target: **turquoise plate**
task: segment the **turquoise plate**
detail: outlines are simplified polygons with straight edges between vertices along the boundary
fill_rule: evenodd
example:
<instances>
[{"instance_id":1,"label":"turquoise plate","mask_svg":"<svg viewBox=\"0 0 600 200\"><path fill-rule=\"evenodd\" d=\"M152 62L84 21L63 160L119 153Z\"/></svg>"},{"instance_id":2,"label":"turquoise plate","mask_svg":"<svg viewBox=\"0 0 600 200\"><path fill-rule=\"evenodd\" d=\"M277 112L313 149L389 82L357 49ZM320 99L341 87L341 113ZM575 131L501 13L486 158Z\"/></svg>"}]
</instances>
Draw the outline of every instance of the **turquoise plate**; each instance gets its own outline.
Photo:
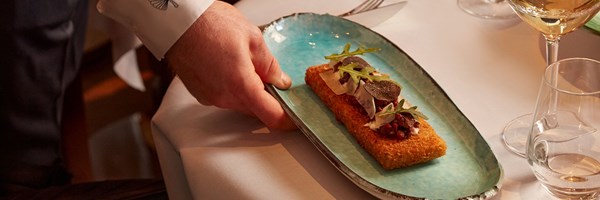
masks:
<instances>
[{"instance_id":1,"label":"turquoise plate","mask_svg":"<svg viewBox=\"0 0 600 200\"><path fill-rule=\"evenodd\" d=\"M336 168L358 186L377 197L409 199L416 198L439 199L488 198L496 194L500 186L502 175L502 169L491 149L472 124L461 112L434 80L413 60L403 51L385 38L363 26L348 20L328 15L304 13L284 17L274 22L262 32L267 45L279 62L283 70L291 76L293 84L288 90L279 90L268 84L267 89L280 101L286 111L309 139ZM431 119L427 120L446 142L448 147L446 155L427 163L397 170L385 170L365 151L358 144L341 123L336 120L332 113L311 90L304 82L305 70L310 66L327 63L323 56L341 52L347 42L352 44L352 50L359 46L381 48L380 52L367 54L362 57L380 71L388 74L403 86L402 95L414 105L418 105L420 110Z\"/></svg>"},{"instance_id":2,"label":"turquoise plate","mask_svg":"<svg viewBox=\"0 0 600 200\"><path fill-rule=\"evenodd\" d=\"M594 33L600 34L600 11L598 14L585 24L586 27L594 31L596 32Z\"/></svg>"}]
</instances>

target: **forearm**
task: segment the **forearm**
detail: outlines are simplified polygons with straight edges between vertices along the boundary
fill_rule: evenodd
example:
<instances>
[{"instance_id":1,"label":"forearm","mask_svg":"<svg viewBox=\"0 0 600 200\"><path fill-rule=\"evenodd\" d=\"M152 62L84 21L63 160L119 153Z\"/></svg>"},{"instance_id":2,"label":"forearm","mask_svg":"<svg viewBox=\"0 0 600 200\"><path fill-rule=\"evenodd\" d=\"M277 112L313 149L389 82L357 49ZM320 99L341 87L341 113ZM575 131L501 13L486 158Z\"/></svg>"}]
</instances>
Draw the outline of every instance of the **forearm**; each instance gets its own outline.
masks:
<instances>
[{"instance_id":1,"label":"forearm","mask_svg":"<svg viewBox=\"0 0 600 200\"><path fill-rule=\"evenodd\" d=\"M182 35L202 14L212 3L215 0L100 0L97 6L98 11L102 14L111 18L126 26L138 36L142 42L153 54L158 59L162 59L166 53Z\"/></svg>"}]
</instances>

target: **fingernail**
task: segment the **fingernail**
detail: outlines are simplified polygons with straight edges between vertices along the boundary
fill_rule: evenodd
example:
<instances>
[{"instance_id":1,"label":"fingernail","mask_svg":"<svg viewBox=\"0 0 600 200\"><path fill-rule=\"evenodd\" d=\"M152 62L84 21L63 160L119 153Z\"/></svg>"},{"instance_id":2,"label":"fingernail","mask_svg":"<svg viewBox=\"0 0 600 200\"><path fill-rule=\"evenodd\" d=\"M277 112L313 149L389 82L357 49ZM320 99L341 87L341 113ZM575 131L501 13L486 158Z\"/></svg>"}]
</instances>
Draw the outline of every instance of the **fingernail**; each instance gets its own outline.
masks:
<instances>
[{"instance_id":1,"label":"fingernail","mask_svg":"<svg viewBox=\"0 0 600 200\"><path fill-rule=\"evenodd\" d=\"M281 75L281 76L279 80L279 85L280 89L284 89L290 87L291 85L291 79L287 74L282 72Z\"/></svg>"}]
</instances>

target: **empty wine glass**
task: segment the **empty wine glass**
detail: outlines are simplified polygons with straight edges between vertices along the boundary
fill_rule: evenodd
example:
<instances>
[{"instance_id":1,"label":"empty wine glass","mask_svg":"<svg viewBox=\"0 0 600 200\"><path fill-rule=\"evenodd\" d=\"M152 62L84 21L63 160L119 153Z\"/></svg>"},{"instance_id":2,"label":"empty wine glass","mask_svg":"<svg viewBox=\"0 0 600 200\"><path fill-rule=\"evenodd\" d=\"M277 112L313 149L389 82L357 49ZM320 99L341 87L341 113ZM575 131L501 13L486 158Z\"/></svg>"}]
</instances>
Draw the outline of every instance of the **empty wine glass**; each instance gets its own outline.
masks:
<instances>
[{"instance_id":1,"label":"empty wine glass","mask_svg":"<svg viewBox=\"0 0 600 200\"><path fill-rule=\"evenodd\" d=\"M508 0L510 5L521 19L542 33L546 41L546 61L547 65L551 64L557 61L558 53L558 46L560 37L575 30L580 27L592 18L597 13L600 8L600 0ZM508 150L520 156L525 157L525 142L532 120L531 114L527 114L519 117L509 122L500 136Z\"/></svg>"},{"instance_id":2,"label":"empty wine glass","mask_svg":"<svg viewBox=\"0 0 600 200\"><path fill-rule=\"evenodd\" d=\"M512 9L505 0L457 0L458 6L464 11L472 15L483 18L490 19L508 19L517 17Z\"/></svg>"},{"instance_id":3,"label":"empty wine glass","mask_svg":"<svg viewBox=\"0 0 600 200\"><path fill-rule=\"evenodd\" d=\"M535 175L545 188L552 196L562 199L598 199L600 195L600 84L600 62L594 60L582 58L572 58L555 62L546 68L542 84L539 91L535 111L533 115L533 121L527 143L527 159Z\"/></svg>"}]
</instances>

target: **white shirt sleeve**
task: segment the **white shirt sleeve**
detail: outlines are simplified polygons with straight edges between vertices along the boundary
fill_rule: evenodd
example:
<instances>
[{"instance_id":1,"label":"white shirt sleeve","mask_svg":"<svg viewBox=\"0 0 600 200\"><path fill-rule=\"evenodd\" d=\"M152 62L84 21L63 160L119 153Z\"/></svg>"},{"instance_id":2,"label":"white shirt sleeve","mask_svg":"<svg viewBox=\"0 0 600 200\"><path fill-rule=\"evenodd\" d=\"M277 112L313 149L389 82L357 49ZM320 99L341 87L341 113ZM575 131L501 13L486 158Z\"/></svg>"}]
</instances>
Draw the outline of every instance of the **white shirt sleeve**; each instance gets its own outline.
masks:
<instances>
[{"instance_id":1,"label":"white shirt sleeve","mask_svg":"<svg viewBox=\"0 0 600 200\"><path fill-rule=\"evenodd\" d=\"M142 42L153 54L158 59L162 59L168 50L212 3L215 0L100 0L97 6L98 12L115 20L132 30L139 38Z\"/></svg>"}]
</instances>

